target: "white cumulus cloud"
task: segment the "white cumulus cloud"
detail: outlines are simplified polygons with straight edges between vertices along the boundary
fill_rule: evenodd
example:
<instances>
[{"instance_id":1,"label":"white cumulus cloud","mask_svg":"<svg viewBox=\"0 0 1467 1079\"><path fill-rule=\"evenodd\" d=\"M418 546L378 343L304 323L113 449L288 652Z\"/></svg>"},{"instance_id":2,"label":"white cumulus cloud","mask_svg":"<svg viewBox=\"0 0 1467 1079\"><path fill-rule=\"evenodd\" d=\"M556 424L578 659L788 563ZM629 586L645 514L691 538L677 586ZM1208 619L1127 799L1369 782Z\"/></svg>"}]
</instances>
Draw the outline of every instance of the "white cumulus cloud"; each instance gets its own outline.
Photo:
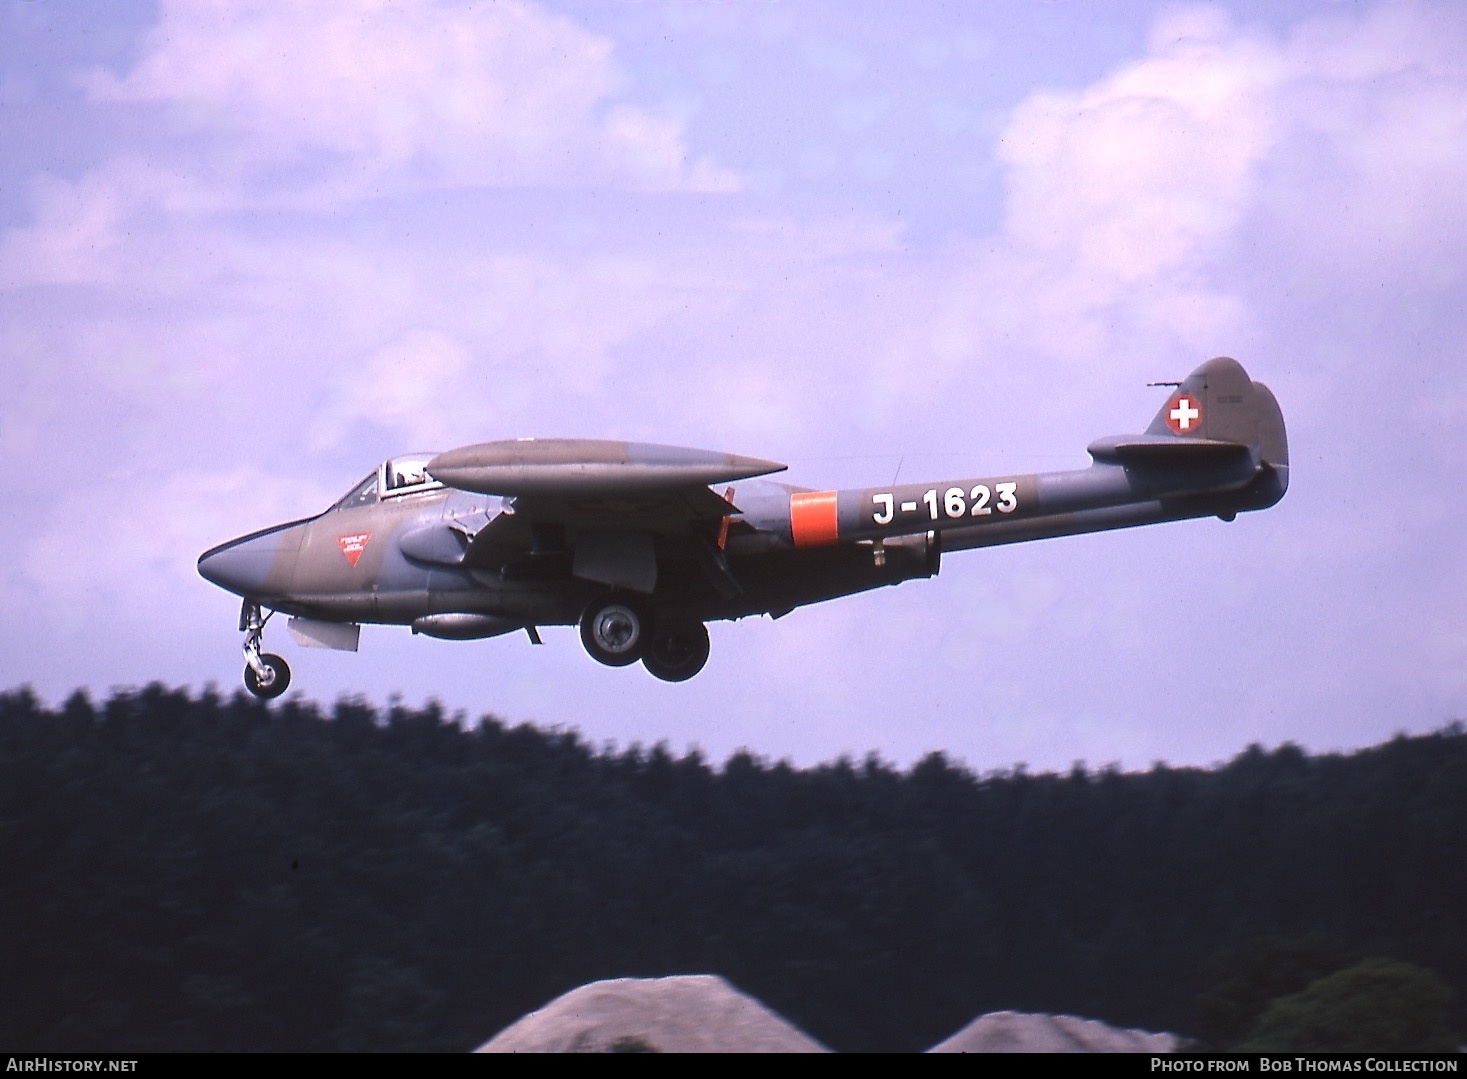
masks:
<instances>
[{"instance_id":1,"label":"white cumulus cloud","mask_svg":"<svg viewBox=\"0 0 1467 1079\"><path fill-rule=\"evenodd\" d=\"M136 67L122 75L93 71L86 84L95 99L170 105L177 130L218 140L218 168L251 176L271 175L284 185L324 181L320 195L373 194L406 183L500 186L608 184L643 189L732 189L736 177L706 159L692 160L678 121L616 99L617 75L611 42L526 2L465 6L433 0L351 0L326 5L299 0L167 0Z\"/></svg>"}]
</instances>

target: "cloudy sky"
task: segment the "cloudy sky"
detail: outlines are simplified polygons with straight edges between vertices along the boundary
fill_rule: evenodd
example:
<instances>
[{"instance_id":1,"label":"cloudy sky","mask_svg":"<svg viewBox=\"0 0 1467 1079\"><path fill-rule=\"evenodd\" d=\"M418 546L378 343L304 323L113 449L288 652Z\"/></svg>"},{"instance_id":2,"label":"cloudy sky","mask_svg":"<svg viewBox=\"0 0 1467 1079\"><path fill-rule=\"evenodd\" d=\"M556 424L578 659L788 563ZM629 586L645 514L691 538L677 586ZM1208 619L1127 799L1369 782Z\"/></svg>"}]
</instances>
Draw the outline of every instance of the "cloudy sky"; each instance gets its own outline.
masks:
<instances>
[{"instance_id":1,"label":"cloudy sky","mask_svg":"<svg viewBox=\"0 0 1467 1079\"><path fill-rule=\"evenodd\" d=\"M605 2L0 0L0 460L7 487L0 523L0 688L28 684L52 702L80 687L239 684L238 600L196 576L198 553L241 532L324 509L386 455L527 435L627 438L732 451L789 462L791 481L821 487L1084 466L1091 438L1142 429L1166 394L1146 382L1180 378L1211 355L1232 354L1277 393L1290 426L1292 489L1268 512L950 555L940 577L767 619L713 625L709 667L683 686L592 662L569 627L475 643L440 642L368 627L357 655L298 649L273 623L266 642L291 660L296 692L328 703L347 693L579 730L591 743L695 745L718 761L739 747L804 764L872 752L901 765L939 749L977 769L1217 762L1256 742L1343 750L1467 717L1467 7L1455 2L1122 3Z\"/></svg>"}]
</instances>

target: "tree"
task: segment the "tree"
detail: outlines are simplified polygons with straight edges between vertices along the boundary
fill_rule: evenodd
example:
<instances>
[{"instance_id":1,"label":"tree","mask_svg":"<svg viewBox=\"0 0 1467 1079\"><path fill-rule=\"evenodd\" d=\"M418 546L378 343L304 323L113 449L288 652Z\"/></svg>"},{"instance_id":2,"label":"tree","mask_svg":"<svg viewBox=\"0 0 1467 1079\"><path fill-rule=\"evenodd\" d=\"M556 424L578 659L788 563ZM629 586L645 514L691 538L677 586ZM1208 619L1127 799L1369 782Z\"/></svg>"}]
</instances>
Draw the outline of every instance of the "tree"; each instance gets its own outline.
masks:
<instances>
[{"instance_id":1,"label":"tree","mask_svg":"<svg viewBox=\"0 0 1467 1079\"><path fill-rule=\"evenodd\" d=\"M1305 991L1280 998L1272 1004L1239 1050L1251 1052L1321 1051L1329 1052L1452 1051L1457 1046L1446 1021L1452 993L1435 973L1416 966L1382 958L1370 958L1313 982Z\"/></svg>"},{"instance_id":2,"label":"tree","mask_svg":"<svg viewBox=\"0 0 1467 1079\"><path fill-rule=\"evenodd\" d=\"M1204 1045L1219 1049L1230 1048L1249 1034L1276 999L1302 991L1312 983L1347 966L1351 960L1340 949L1318 937L1292 937L1270 936L1259 938L1240 948L1220 953L1207 964L1204 987L1198 995L1199 1037Z\"/></svg>"}]
</instances>

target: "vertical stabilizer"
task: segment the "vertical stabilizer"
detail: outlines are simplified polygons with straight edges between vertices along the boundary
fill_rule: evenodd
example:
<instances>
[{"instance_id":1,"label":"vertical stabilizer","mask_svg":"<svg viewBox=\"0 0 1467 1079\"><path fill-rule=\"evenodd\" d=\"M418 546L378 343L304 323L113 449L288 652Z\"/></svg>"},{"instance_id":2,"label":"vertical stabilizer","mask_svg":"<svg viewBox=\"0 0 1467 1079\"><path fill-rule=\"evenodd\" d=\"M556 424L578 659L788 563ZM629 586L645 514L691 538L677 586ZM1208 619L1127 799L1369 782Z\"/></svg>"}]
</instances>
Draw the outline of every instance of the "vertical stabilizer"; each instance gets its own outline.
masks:
<instances>
[{"instance_id":1,"label":"vertical stabilizer","mask_svg":"<svg viewBox=\"0 0 1467 1079\"><path fill-rule=\"evenodd\" d=\"M1281 412L1273 395L1264 384L1251 380L1241 364L1231 358L1219 357L1208 361L1195 370L1170 396L1146 430L1147 436L1165 436L1236 443L1250 448L1257 463L1286 469L1288 462L1286 433Z\"/></svg>"},{"instance_id":2,"label":"vertical stabilizer","mask_svg":"<svg viewBox=\"0 0 1467 1079\"><path fill-rule=\"evenodd\" d=\"M1283 417L1274 395L1264 384L1251 380L1242 366L1230 357L1216 357L1201 365L1171 394L1146 430L1146 436L1215 443L1229 443L1248 447L1255 463L1264 473L1252 494L1258 503L1269 506L1281 498L1288 485L1288 459L1287 438ZM1239 508L1256 508L1251 503Z\"/></svg>"}]
</instances>

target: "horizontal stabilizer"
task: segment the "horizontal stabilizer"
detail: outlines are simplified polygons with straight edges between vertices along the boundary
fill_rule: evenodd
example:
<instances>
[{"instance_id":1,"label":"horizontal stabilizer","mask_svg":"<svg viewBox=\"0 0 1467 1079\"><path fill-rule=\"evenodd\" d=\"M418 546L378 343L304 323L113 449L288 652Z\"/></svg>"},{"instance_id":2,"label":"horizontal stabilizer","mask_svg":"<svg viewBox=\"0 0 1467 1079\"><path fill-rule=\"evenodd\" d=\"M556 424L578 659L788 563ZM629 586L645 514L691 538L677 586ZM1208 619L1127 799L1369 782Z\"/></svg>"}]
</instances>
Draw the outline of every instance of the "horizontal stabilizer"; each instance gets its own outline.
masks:
<instances>
[{"instance_id":1,"label":"horizontal stabilizer","mask_svg":"<svg viewBox=\"0 0 1467 1079\"><path fill-rule=\"evenodd\" d=\"M1086 449L1095 460L1130 465L1161 467L1206 467L1229 464L1233 461L1251 456L1250 446L1235 442L1215 439L1180 439L1173 437L1140 435L1114 437L1097 440Z\"/></svg>"}]
</instances>

